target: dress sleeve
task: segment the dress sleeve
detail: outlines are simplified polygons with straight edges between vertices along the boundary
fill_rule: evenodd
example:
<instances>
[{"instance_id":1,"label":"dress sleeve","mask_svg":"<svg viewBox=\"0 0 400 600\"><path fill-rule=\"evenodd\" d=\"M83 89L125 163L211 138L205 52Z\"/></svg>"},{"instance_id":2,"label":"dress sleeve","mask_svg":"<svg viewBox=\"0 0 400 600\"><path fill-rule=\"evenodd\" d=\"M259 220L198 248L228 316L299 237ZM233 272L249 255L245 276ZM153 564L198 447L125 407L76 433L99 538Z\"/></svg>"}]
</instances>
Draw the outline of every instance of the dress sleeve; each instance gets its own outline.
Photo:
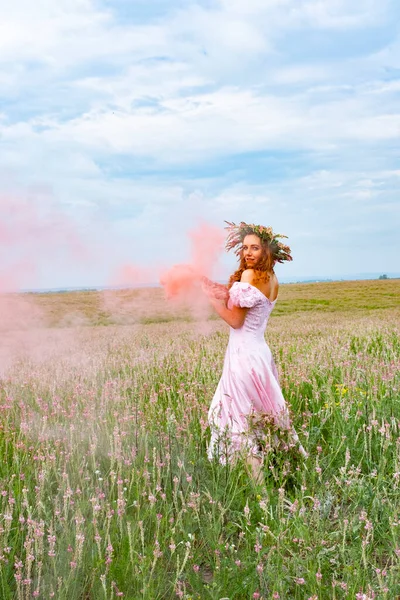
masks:
<instances>
[{"instance_id":1,"label":"dress sleeve","mask_svg":"<svg viewBox=\"0 0 400 600\"><path fill-rule=\"evenodd\" d=\"M259 295L257 293L257 289L247 283L243 282L235 282L230 289L229 293L232 303L236 306L244 308L250 308L256 305L259 299Z\"/></svg>"}]
</instances>

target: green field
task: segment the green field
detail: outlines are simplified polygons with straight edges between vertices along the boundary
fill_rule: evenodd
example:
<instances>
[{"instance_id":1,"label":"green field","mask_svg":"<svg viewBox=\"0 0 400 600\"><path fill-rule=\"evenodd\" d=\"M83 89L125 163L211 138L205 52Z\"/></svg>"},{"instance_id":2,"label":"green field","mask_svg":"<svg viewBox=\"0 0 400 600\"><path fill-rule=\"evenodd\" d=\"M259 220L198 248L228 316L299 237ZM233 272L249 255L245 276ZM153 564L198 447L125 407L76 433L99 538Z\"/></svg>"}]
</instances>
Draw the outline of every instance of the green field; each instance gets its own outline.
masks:
<instances>
[{"instance_id":1,"label":"green field","mask_svg":"<svg viewBox=\"0 0 400 600\"><path fill-rule=\"evenodd\" d=\"M37 294L31 295L32 302L43 312L47 324L54 326L70 326L76 323L90 325L103 325L139 323L146 324L154 322L193 321L193 315L187 307L177 307L165 302L162 289L150 289L101 292L96 291ZM386 280L338 282L281 285L278 302L274 310L273 317L308 312L351 313L355 315L360 313L364 315L384 311L388 309L399 310L400 294L400 279Z\"/></svg>"},{"instance_id":2,"label":"green field","mask_svg":"<svg viewBox=\"0 0 400 600\"><path fill-rule=\"evenodd\" d=\"M195 319L190 310L167 306L159 289L102 293L86 292L28 296L41 315L33 324L3 328L3 373L0 382L0 599L106 600L121 597L131 600L197 599L261 600L400 599L400 306L400 280L375 281L283 285L266 336L278 364L283 392L291 408L295 427L310 456L305 463L295 454L271 451L265 459L266 495L252 485L242 462L226 467L207 461L207 411L220 375L228 336L227 326L214 318Z\"/></svg>"}]
</instances>

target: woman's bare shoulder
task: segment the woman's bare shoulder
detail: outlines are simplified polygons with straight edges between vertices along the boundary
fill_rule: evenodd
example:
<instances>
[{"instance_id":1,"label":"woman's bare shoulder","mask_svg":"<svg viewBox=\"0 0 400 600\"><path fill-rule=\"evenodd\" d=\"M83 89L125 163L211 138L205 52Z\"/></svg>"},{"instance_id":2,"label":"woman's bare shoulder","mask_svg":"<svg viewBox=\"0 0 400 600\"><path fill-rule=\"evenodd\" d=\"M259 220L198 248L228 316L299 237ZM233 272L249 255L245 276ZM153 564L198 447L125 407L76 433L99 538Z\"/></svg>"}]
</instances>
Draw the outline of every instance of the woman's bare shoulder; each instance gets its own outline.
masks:
<instances>
[{"instance_id":1,"label":"woman's bare shoulder","mask_svg":"<svg viewBox=\"0 0 400 600\"><path fill-rule=\"evenodd\" d=\"M247 269L242 272L241 279L240 281L243 282L252 284L252 283L254 279L254 270L252 269Z\"/></svg>"}]
</instances>

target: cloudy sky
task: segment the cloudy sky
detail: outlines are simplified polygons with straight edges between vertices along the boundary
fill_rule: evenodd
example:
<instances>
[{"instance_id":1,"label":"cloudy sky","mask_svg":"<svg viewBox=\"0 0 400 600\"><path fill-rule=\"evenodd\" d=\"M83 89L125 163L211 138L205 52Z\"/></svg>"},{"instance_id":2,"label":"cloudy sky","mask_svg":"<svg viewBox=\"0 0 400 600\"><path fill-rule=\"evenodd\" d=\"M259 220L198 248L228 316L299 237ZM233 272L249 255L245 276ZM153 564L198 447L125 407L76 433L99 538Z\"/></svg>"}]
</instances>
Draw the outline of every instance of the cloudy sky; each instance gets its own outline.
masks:
<instances>
[{"instance_id":1,"label":"cloudy sky","mask_svg":"<svg viewBox=\"0 0 400 600\"><path fill-rule=\"evenodd\" d=\"M184 262L189 258L186 232L202 219L222 228L224 220L262 223L288 235L295 261L279 267L281 277L350 275L365 272L399 272L400 240L400 5L398 0L61 0L0 0L0 222L1 268L4 274L20 269L19 280L23 286L95 285L109 282L112 271L122 264L156 265ZM223 260L227 273L235 262L231 256Z\"/></svg>"}]
</instances>

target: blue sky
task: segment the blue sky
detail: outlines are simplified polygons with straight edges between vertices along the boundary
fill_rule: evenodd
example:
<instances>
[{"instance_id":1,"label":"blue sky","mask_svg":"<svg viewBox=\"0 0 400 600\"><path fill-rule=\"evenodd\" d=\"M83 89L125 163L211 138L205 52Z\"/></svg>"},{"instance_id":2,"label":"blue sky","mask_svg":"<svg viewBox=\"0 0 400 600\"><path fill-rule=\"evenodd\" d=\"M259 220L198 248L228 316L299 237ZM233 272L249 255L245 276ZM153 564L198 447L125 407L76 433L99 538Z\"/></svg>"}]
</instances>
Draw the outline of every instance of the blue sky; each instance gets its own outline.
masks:
<instances>
[{"instance_id":1,"label":"blue sky","mask_svg":"<svg viewBox=\"0 0 400 600\"><path fill-rule=\"evenodd\" d=\"M1 261L26 254L35 268L34 286L91 285L107 283L113 270L122 263L171 264L188 260L188 244L185 233L201 219L222 227L224 220L262 223L288 235L295 261L279 267L281 277L349 275L362 272L400 272L400 201L400 4L395 0L211 0L200 1L166 0L41 0L36 3L20 0L9 3L3 1L0 31L0 211L12 199L19 211L33 205L38 232L45 205L48 227L60 230L58 251L52 234L50 249L18 235L6 252L4 243ZM81 260L65 235L64 217L87 251ZM226 274L234 263L233 256L223 259Z\"/></svg>"}]
</instances>

